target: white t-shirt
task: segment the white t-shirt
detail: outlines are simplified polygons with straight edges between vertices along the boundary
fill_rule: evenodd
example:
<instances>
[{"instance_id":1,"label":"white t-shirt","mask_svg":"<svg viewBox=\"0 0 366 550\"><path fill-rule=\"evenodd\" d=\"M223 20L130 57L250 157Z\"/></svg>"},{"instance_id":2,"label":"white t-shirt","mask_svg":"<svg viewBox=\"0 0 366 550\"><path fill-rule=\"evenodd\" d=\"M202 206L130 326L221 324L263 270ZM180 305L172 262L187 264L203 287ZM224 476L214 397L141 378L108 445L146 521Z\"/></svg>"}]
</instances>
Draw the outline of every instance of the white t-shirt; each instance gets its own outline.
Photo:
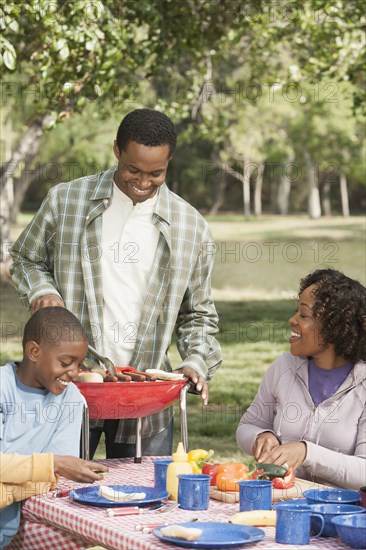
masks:
<instances>
[{"instance_id":1,"label":"white t-shirt","mask_svg":"<svg viewBox=\"0 0 366 550\"><path fill-rule=\"evenodd\" d=\"M116 365L125 366L130 364L136 341L136 337L150 272L152 267L159 237L159 230L152 222L152 216L158 193L154 197L134 206L131 200L114 184L110 205L104 212L102 216L102 272L104 305L103 314L104 323L103 332L103 354L110 358Z\"/></svg>"}]
</instances>

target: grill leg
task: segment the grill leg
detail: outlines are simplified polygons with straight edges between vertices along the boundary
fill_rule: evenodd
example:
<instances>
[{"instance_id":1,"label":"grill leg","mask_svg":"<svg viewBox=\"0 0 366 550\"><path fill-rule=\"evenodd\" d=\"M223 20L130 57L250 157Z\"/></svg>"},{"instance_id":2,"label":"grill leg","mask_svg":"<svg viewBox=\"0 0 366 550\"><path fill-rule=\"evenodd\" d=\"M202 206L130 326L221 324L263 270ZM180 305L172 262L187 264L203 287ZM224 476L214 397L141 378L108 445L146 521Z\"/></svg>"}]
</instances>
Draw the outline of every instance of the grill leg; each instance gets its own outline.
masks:
<instances>
[{"instance_id":1,"label":"grill leg","mask_svg":"<svg viewBox=\"0 0 366 550\"><path fill-rule=\"evenodd\" d=\"M141 418L137 418L136 431L136 446L134 462L137 463L141 463L142 457L142 452L141 448L142 444L142 418L140 417Z\"/></svg>"},{"instance_id":2,"label":"grill leg","mask_svg":"<svg viewBox=\"0 0 366 550\"><path fill-rule=\"evenodd\" d=\"M187 383L182 389L180 393L180 409L179 407L180 415L181 439L185 452L188 452L188 430L187 417L186 396L189 386Z\"/></svg>"},{"instance_id":3,"label":"grill leg","mask_svg":"<svg viewBox=\"0 0 366 550\"><path fill-rule=\"evenodd\" d=\"M81 437L81 457L86 460L90 460L89 437L89 411L88 406L86 400L84 400L84 405L82 418Z\"/></svg>"}]
</instances>

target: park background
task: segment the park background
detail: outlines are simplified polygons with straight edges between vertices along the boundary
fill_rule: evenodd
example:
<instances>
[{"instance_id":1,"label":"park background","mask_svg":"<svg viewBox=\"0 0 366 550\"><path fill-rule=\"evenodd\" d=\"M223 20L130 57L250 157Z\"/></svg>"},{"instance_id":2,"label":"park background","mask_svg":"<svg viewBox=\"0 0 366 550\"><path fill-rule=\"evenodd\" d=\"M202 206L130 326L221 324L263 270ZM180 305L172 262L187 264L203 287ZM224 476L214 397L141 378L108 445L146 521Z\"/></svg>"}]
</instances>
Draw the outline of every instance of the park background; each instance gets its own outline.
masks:
<instances>
[{"instance_id":1,"label":"park background","mask_svg":"<svg viewBox=\"0 0 366 550\"><path fill-rule=\"evenodd\" d=\"M275 357L288 348L288 319L294 310L299 279L314 269L327 266L338 269L365 284L366 265L365 242L365 66L364 3L359 1L243 1L225 0L201 1L152 0L139 2L84 0L31 0L27 2L10 1L0 6L2 80L1 85L1 286L1 363L20 357L22 328L30 313L24 311L8 281L9 247L31 218L52 185L103 170L114 163L112 147L119 122L127 112L142 106L162 110L174 120L179 133L178 147L168 171L167 185L201 211L211 226L215 241L212 292L220 318L220 339L225 362L210 383L210 403L205 409L193 394L188 401L190 447L215 448L217 459L243 457L236 447L235 430L241 416L254 397L263 374ZM178 367L179 357L173 344L170 353L173 364ZM176 421L175 442L180 438Z\"/></svg>"}]
</instances>

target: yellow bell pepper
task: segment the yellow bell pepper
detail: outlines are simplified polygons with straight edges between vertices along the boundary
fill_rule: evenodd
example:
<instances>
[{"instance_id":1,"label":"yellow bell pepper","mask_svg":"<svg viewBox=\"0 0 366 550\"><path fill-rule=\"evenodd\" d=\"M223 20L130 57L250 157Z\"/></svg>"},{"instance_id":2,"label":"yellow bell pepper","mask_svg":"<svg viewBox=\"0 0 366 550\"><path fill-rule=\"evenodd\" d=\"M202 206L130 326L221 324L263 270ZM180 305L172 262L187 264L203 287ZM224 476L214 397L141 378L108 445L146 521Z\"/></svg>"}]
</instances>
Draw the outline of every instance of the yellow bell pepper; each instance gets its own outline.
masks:
<instances>
[{"instance_id":1,"label":"yellow bell pepper","mask_svg":"<svg viewBox=\"0 0 366 550\"><path fill-rule=\"evenodd\" d=\"M203 465L211 459L214 453L213 450L208 451L201 449L196 449L188 452L188 460L192 467L193 473L202 473Z\"/></svg>"}]
</instances>

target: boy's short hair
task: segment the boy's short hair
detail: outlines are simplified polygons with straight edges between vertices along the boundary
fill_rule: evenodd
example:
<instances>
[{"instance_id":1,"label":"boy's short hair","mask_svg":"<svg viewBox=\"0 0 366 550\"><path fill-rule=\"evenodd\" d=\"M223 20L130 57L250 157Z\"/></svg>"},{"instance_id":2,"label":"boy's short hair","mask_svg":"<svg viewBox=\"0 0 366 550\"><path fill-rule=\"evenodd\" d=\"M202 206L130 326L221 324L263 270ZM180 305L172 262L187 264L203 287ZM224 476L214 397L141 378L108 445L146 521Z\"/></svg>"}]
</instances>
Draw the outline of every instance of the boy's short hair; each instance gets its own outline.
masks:
<instances>
[{"instance_id":1,"label":"boy's short hair","mask_svg":"<svg viewBox=\"0 0 366 550\"><path fill-rule=\"evenodd\" d=\"M33 341L40 345L44 343L53 344L66 341L71 342L88 340L86 333L83 326L74 314L64 307L56 307L52 306L39 309L30 318L24 327L23 342L23 351L28 341Z\"/></svg>"},{"instance_id":2,"label":"boy's short hair","mask_svg":"<svg viewBox=\"0 0 366 550\"><path fill-rule=\"evenodd\" d=\"M172 156L176 147L177 133L174 125L170 118L161 112L144 108L146 109L137 109L127 114L121 122L117 132L116 140L119 151L125 150L129 142L135 142L145 146L152 147L167 145L169 146L169 154Z\"/></svg>"}]
</instances>

